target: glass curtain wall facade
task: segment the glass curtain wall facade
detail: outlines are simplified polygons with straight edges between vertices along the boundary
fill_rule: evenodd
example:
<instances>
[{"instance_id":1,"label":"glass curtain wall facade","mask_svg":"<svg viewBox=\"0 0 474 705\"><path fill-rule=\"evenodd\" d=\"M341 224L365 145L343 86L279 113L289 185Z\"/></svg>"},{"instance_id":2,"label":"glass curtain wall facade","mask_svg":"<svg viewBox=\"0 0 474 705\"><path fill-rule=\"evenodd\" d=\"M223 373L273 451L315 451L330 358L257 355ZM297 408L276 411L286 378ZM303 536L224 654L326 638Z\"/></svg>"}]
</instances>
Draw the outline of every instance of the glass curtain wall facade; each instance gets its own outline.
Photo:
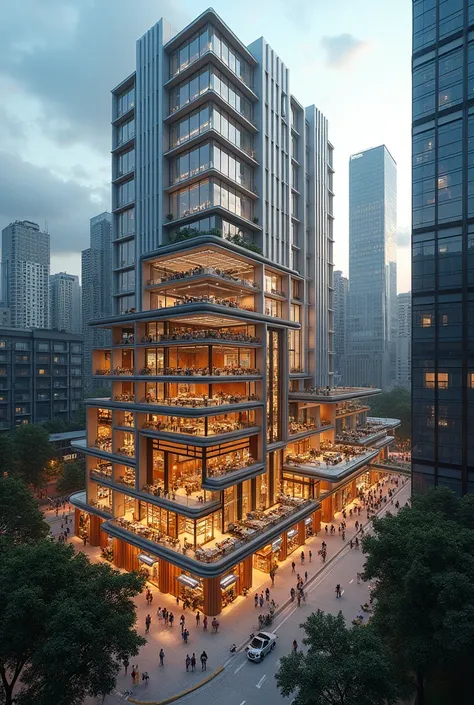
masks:
<instances>
[{"instance_id":1,"label":"glass curtain wall facade","mask_svg":"<svg viewBox=\"0 0 474 705\"><path fill-rule=\"evenodd\" d=\"M386 147L383 145L351 156L349 170L349 313L347 317L347 341L343 367L343 382L349 384L372 384L387 390L395 380L397 317L396 282L396 164Z\"/></svg>"},{"instance_id":2,"label":"glass curtain wall facade","mask_svg":"<svg viewBox=\"0 0 474 705\"><path fill-rule=\"evenodd\" d=\"M421 491L433 485L446 485L460 495L474 490L474 148L474 2L470 0L414 0L413 5L413 198L412 287L412 466L414 491Z\"/></svg>"}]
</instances>

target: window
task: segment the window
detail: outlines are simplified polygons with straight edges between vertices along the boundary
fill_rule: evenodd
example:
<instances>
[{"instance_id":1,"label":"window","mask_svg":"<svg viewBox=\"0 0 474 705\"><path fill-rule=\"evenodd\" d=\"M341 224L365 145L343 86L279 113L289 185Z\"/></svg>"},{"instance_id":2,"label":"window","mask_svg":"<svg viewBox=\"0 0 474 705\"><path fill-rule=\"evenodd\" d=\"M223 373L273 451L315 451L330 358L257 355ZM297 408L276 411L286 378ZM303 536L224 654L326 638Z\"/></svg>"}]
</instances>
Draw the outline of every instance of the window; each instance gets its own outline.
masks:
<instances>
[{"instance_id":1,"label":"window","mask_svg":"<svg viewBox=\"0 0 474 705\"><path fill-rule=\"evenodd\" d=\"M463 24L463 0L440 0L439 7L439 35L440 39L454 32L458 29L462 28Z\"/></svg>"},{"instance_id":2,"label":"window","mask_svg":"<svg viewBox=\"0 0 474 705\"><path fill-rule=\"evenodd\" d=\"M434 59L413 71L413 119L415 120L427 114L434 112L435 108L435 66Z\"/></svg>"},{"instance_id":3,"label":"window","mask_svg":"<svg viewBox=\"0 0 474 705\"><path fill-rule=\"evenodd\" d=\"M67 352L67 343L63 342L56 342L53 344L53 348L54 352Z\"/></svg>"},{"instance_id":4,"label":"window","mask_svg":"<svg viewBox=\"0 0 474 705\"><path fill-rule=\"evenodd\" d=\"M474 372L468 372L468 387L472 389L474 389Z\"/></svg>"},{"instance_id":5,"label":"window","mask_svg":"<svg viewBox=\"0 0 474 705\"><path fill-rule=\"evenodd\" d=\"M135 233L135 211L133 207L120 213L117 218L117 237L121 238Z\"/></svg>"},{"instance_id":6,"label":"window","mask_svg":"<svg viewBox=\"0 0 474 705\"><path fill-rule=\"evenodd\" d=\"M116 191L116 207L120 207L128 204L134 201L135 197L135 180L131 178L131 180L119 185Z\"/></svg>"},{"instance_id":7,"label":"window","mask_svg":"<svg viewBox=\"0 0 474 705\"><path fill-rule=\"evenodd\" d=\"M41 343L37 343L37 350L40 352L48 352L50 348L50 346L48 342L39 342Z\"/></svg>"},{"instance_id":8,"label":"window","mask_svg":"<svg viewBox=\"0 0 474 705\"><path fill-rule=\"evenodd\" d=\"M134 290L135 284L135 270L131 269L124 272L119 273L118 284L118 292L123 293Z\"/></svg>"},{"instance_id":9,"label":"window","mask_svg":"<svg viewBox=\"0 0 474 705\"><path fill-rule=\"evenodd\" d=\"M434 289L435 255L435 242L429 238L433 237L434 233L428 233L423 235L427 240L423 242L414 242L412 248L413 255L412 278L414 292L429 290Z\"/></svg>"},{"instance_id":10,"label":"window","mask_svg":"<svg viewBox=\"0 0 474 705\"><path fill-rule=\"evenodd\" d=\"M423 315L421 321L421 325L423 328L427 328L432 326L433 324L433 315L429 314L427 315Z\"/></svg>"},{"instance_id":11,"label":"window","mask_svg":"<svg viewBox=\"0 0 474 705\"><path fill-rule=\"evenodd\" d=\"M439 79L438 104L440 109L452 106L457 103L461 102L463 96L462 75L463 58L462 47L454 51L440 57L438 64Z\"/></svg>"},{"instance_id":12,"label":"window","mask_svg":"<svg viewBox=\"0 0 474 705\"><path fill-rule=\"evenodd\" d=\"M8 341L4 340L0 340L0 349L5 349L6 347L6 342Z\"/></svg>"},{"instance_id":13,"label":"window","mask_svg":"<svg viewBox=\"0 0 474 705\"><path fill-rule=\"evenodd\" d=\"M117 97L117 117L119 117L123 114L135 106L135 88L133 87L125 93Z\"/></svg>"},{"instance_id":14,"label":"window","mask_svg":"<svg viewBox=\"0 0 474 705\"><path fill-rule=\"evenodd\" d=\"M135 136L135 120L133 119L119 126L117 130L117 146L127 141Z\"/></svg>"},{"instance_id":15,"label":"window","mask_svg":"<svg viewBox=\"0 0 474 705\"><path fill-rule=\"evenodd\" d=\"M119 155L117 159L117 169L116 176L118 177L128 173L134 170L135 166L135 149L134 149Z\"/></svg>"},{"instance_id":16,"label":"window","mask_svg":"<svg viewBox=\"0 0 474 705\"><path fill-rule=\"evenodd\" d=\"M29 343L25 341L21 342L15 342L15 344L14 346L16 351L28 351L29 349Z\"/></svg>"},{"instance_id":17,"label":"window","mask_svg":"<svg viewBox=\"0 0 474 705\"><path fill-rule=\"evenodd\" d=\"M424 379L424 386L429 389L433 389L437 386L438 389L449 389L449 373L439 372L437 374L433 372L425 372Z\"/></svg>"},{"instance_id":18,"label":"window","mask_svg":"<svg viewBox=\"0 0 474 705\"><path fill-rule=\"evenodd\" d=\"M117 252L118 257L117 260L117 267L132 266L135 262L135 240L128 240L130 241L120 243Z\"/></svg>"},{"instance_id":19,"label":"window","mask_svg":"<svg viewBox=\"0 0 474 705\"><path fill-rule=\"evenodd\" d=\"M414 136L413 141L412 171L413 187L413 227L419 227L433 224L435 216L435 135L434 130L430 130Z\"/></svg>"}]
</instances>

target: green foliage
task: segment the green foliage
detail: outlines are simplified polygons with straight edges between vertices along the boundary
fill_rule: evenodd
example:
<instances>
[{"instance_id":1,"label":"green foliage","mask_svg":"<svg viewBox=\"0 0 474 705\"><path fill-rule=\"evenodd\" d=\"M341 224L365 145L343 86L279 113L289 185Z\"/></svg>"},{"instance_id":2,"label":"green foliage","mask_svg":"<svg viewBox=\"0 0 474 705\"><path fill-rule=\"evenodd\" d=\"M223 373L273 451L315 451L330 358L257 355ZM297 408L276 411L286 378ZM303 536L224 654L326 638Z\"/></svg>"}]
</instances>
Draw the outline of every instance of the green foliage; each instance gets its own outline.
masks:
<instances>
[{"instance_id":1,"label":"green foliage","mask_svg":"<svg viewBox=\"0 0 474 705\"><path fill-rule=\"evenodd\" d=\"M377 396L371 397L369 401L370 411L370 416L390 418L396 418L401 420L401 425L397 431L397 436L404 439L411 437L411 396L409 391L402 387L398 387L389 392L385 392Z\"/></svg>"},{"instance_id":2,"label":"green foliage","mask_svg":"<svg viewBox=\"0 0 474 705\"><path fill-rule=\"evenodd\" d=\"M2 544L2 559L0 566L0 682L3 686L4 705L12 705L14 691L16 703L27 705L81 705L86 697L104 696L113 691L122 660L134 656L145 642L134 629L136 617L133 599L143 588L144 581L135 573L119 574L106 564L92 564L83 553L74 554L72 546L43 542L19 546Z\"/></svg>"},{"instance_id":3,"label":"green foliage","mask_svg":"<svg viewBox=\"0 0 474 705\"><path fill-rule=\"evenodd\" d=\"M0 474L11 473L14 468L15 454L15 447L13 441L12 433L5 432L0 434Z\"/></svg>"},{"instance_id":4,"label":"green foliage","mask_svg":"<svg viewBox=\"0 0 474 705\"><path fill-rule=\"evenodd\" d=\"M296 692L296 696L292 702L296 705L389 705L396 702L403 692L401 686L392 670L391 660L382 640L370 626L355 626L347 629L342 612L336 616L319 611L313 613L301 626L306 634L303 642L308 648L306 653L300 653L282 657L279 670L275 676L282 696L288 697Z\"/></svg>"},{"instance_id":5,"label":"green foliage","mask_svg":"<svg viewBox=\"0 0 474 705\"><path fill-rule=\"evenodd\" d=\"M392 654L397 670L415 674L419 705L424 702L424 688L427 678L430 682L441 669L448 670L457 668L465 655L474 652L474 556L473 501L471 496L458 500L451 491L445 488L435 488L421 495L413 496L412 507L403 508L396 517L390 516L374 519L374 535L364 539L363 546L367 556L364 579L375 581L376 610L372 621L376 629L383 635Z\"/></svg>"},{"instance_id":6,"label":"green foliage","mask_svg":"<svg viewBox=\"0 0 474 705\"><path fill-rule=\"evenodd\" d=\"M45 482L45 472L47 463L55 457L54 447L49 441L49 432L40 425L30 424L18 426L13 433L13 440L15 451L15 466L18 473L23 479L26 484L31 484L36 488L44 486Z\"/></svg>"},{"instance_id":7,"label":"green foliage","mask_svg":"<svg viewBox=\"0 0 474 705\"><path fill-rule=\"evenodd\" d=\"M77 460L68 462L62 464L61 470L57 480L57 490L59 494L65 496L77 491L82 490L85 486L85 469L83 463Z\"/></svg>"},{"instance_id":8,"label":"green foliage","mask_svg":"<svg viewBox=\"0 0 474 705\"><path fill-rule=\"evenodd\" d=\"M166 244L172 244L186 240L204 235L213 235L221 238L223 237L221 229L213 228L207 231L201 231L195 228L189 227L184 227L179 230L169 234L168 241ZM246 240L243 235L238 234L227 237L228 241L254 252L261 254L261 249L253 243Z\"/></svg>"},{"instance_id":9,"label":"green foliage","mask_svg":"<svg viewBox=\"0 0 474 705\"><path fill-rule=\"evenodd\" d=\"M36 500L20 478L10 476L0 477L0 536L6 537L14 544L24 543L28 541L35 541L45 538L49 532L49 525L45 522Z\"/></svg>"}]
</instances>

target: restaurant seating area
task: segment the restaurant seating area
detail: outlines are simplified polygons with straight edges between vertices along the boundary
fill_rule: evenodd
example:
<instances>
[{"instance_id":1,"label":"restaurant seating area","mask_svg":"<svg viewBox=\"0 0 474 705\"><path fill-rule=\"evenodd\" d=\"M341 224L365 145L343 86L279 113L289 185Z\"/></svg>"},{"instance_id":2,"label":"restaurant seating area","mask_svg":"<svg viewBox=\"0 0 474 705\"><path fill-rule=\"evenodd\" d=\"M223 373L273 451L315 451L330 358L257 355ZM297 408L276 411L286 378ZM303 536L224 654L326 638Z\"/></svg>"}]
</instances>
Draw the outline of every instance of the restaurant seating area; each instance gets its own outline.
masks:
<instances>
[{"instance_id":1,"label":"restaurant seating area","mask_svg":"<svg viewBox=\"0 0 474 705\"><path fill-rule=\"evenodd\" d=\"M244 367L231 365L220 367L216 366L212 367L197 367L193 366L180 367L141 368L139 374L145 376L234 376L259 375L260 371L256 368Z\"/></svg>"},{"instance_id":2,"label":"restaurant seating area","mask_svg":"<svg viewBox=\"0 0 474 705\"><path fill-rule=\"evenodd\" d=\"M154 286L172 281L183 280L205 276L216 276L229 282L251 287L256 289L260 288L256 282L252 280L239 277L233 269L226 270L214 267L204 266L198 265L188 270L178 271L166 271L165 269L160 272L157 272L158 276L147 281L147 286Z\"/></svg>"},{"instance_id":3,"label":"restaurant seating area","mask_svg":"<svg viewBox=\"0 0 474 705\"><path fill-rule=\"evenodd\" d=\"M200 340L206 339L219 340L230 342L237 342L260 343L260 339L254 336L244 333L234 333L229 331L214 329L200 329L196 330L191 328L184 328L165 334L151 335L147 335L142 338L142 343L166 342L173 341Z\"/></svg>"},{"instance_id":4,"label":"restaurant seating area","mask_svg":"<svg viewBox=\"0 0 474 705\"><path fill-rule=\"evenodd\" d=\"M285 456L285 463L288 465L305 465L318 467L323 465L330 466L334 466L344 462L348 462L352 461L359 456L367 453L367 449L349 445L334 444L329 442L323 442L320 449L310 449L303 453L294 454L290 453Z\"/></svg>"},{"instance_id":5,"label":"restaurant seating area","mask_svg":"<svg viewBox=\"0 0 474 705\"><path fill-rule=\"evenodd\" d=\"M238 394L227 394L220 392L211 397L204 395L183 394L176 397L169 397L161 400L157 399L155 395L148 393L141 401L145 403L173 406L178 406L191 408L238 404L247 402L258 401L261 399L255 394L244 395Z\"/></svg>"},{"instance_id":6,"label":"restaurant seating area","mask_svg":"<svg viewBox=\"0 0 474 705\"><path fill-rule=\"evenodd\" d=\"M233 309L239 309L253 312L256 309L252 306L241 305L237 299L223 298L213 295L198 295L194 296L184 295L173 297L169 307L168 305L164 306L159 302L155 308L159 309L199 303L205 303L217 305Z\"/></svg>"}]
</instances>

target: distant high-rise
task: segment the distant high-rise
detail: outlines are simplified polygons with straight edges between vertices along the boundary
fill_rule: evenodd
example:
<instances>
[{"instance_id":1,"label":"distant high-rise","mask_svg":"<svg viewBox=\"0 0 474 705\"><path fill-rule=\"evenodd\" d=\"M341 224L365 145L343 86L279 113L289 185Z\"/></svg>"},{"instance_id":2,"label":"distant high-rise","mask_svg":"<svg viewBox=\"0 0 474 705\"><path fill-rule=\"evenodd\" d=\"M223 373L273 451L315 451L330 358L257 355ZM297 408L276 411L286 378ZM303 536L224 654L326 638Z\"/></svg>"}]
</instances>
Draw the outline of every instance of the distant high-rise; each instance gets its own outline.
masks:
<instances>
[{"instance_id":1,"label":"distant high-rise","mask_svg":"<svg viewBox=\"0 0 474 705\"><path fill-rule=\"evenodd\" d=\"M413 5L413 157L412 308L412 474L414 491L422 491L434 485L447 486L458 494L474 493L474 101L474 42L472 38L474 23L474 3L433 0L429 3L417 0Z\"/></svg>"},{"instance_id":2,"label":"distant high-rise","mask_svg":"<svg viewBox=\"0 0 474 705\"><path fill-rule=\"evenodd\" d=\"M28 221L15 221L2 230L2 295L4 306L9 309L10 326L16 328L49 328L50 323L49 290L50 255L50 237L48 233L41 231L38 224Z\"/></svg>"},{"instance_id":3,"label":"distant high-rise","mask_svg":"<svg viewBox=\"0 0 474 705\"><path fill-rule=\"evenodd\" d=\"M100 385L92 380L92 348L109 344L110 340L110 332L104 329L92 328L88 325L89 321L110 316L112 309L112 219L110 212L105 212L90 219L90 247L82 252L82 332L84 340L84 385L87 391Z\"/></svg>"},{"instance_id":4,"label":"distant high-rise","mask_svg":"<svg viewBox=\"0 0 474 705\"><path fill-rule=\"evenodd\" d=\"M346 349L346 324L349 288L349 281L347 277L344 277L342 271L338 270L334 272L334 340L335 368L336 374L340 374L341 370L341 365Z\"/></svg>"},{"instance_id":5,"label":"distant high-rise","mask_svg":"<svg viewBox=\"0 0 474 705\"><path fill-rule=\"evenodd\" d=\"M349 309L347 319L346 351L343 368L343 379L345 384L362 385L367 384L386 389L394 383L396 356L395 344L397 329L396 276L396 163L384 145L350 156L349 175Z\"/></svg>"},{"instance_id":6,"label":"distant high-rise","mask_svg":"<svg viewBox=\"0 0 474 705\"><path fill-rule=\"evenodd\" d=\"M74 334L82 334L81 311L81 288L79 282L79 277L65 272L60 272L50 276L50 312L51 328L54 330L63 331Z\"/></svg>"},{"instance_id":7,"label":"distant high-rise","mask_svg":"<svg viewBox=\"0 0 474 705\"><path fill-rule=\"evenodd\" d=\"M396 342L396 385L409 388L411 379L411 292L406 293L402 293L397 296L398 308L398 332Z\"/></svg>"}]
</instances>

